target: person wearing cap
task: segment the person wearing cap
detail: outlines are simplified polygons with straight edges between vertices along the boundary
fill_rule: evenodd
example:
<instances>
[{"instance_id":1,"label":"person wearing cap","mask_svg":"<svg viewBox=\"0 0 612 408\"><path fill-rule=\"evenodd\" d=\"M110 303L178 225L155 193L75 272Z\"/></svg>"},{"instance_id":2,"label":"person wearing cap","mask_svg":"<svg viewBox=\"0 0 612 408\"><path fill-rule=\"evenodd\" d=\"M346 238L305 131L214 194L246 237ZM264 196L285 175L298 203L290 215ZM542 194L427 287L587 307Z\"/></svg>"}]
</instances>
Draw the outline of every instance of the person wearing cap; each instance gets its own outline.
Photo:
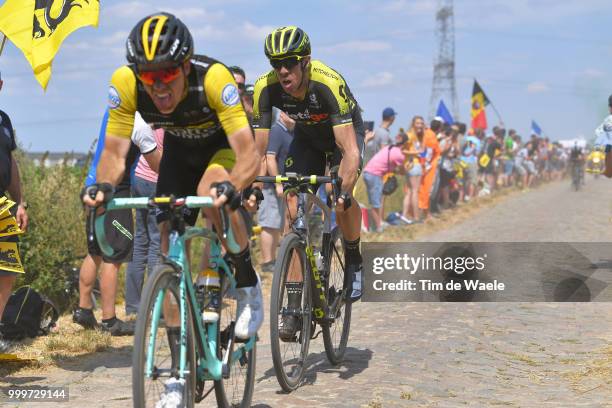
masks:
<instances>
[{"instance_id":1,"label":"person wearing cap","mask_svg":"<svg viewBox=\"0 0 612 408\"><path fill-rule=\"evenodd\" d=\"M382 122L379 128L376 129L374 133L370 135L366 135L365 143L364 164L368 162L373 156L385 146L393 143L390 132L390 128L394 122L397 112L396 113L392 107L386 107L382 113Z\"/></svg>"}]
</instances>

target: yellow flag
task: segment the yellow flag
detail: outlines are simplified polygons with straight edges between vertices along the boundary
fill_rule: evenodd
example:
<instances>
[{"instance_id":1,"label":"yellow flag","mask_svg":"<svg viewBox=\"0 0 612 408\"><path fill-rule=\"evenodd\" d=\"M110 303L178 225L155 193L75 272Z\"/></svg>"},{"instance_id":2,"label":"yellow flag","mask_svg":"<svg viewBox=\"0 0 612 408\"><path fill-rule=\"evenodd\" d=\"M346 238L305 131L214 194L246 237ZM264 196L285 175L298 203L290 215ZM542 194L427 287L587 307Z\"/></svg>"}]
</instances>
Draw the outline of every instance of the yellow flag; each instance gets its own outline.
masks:
<instances>
[{"instance_id":1,"label":"yellow flag","mask_svg":"<svg viewBox=\"0 0 612 408\"><path fill-rule=\"evenodd\" d=\"M16 243L12 242L0 242L0 269L19 273L25 273L20 259L19 254Z\"/></svg>"},{"instance_id":2,"label":"yellow flag","mask_svg":"<svg viewBox=\"0 0 612 408\"><path fill-rule=\"evenodd\" d=\"M0 237L4 237L9 236L23 234L23 231L19 227L17 223L16 218L12 216L5 218L0 220Z\"/></svg>"},{"instance_id":3,"label":"yellow flag","mask_svg":"<svg viewBox=\"0 0 612 408\"><path fill-rule=\"evenodd\" d=\"M0 9L0 31L6 35L22 52L32 67L36 78L45 90L51 75L51 64L64 39L76 29L90 25L97 26L99 13L99 0L7 0Z\"/></svg>"}]
</instances>

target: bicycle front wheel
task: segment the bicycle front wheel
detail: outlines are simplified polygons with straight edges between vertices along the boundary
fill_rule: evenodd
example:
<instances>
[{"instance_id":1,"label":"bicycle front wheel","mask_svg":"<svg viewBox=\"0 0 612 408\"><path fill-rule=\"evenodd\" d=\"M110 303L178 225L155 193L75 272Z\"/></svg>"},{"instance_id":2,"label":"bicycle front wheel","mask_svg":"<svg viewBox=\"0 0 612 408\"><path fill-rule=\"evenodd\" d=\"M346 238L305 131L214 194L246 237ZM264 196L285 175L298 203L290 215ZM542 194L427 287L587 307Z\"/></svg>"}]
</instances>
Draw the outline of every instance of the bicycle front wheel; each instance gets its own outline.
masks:
<instances>
[{"instance_id":1,"label":"bicycle front wheel","mask_svg":"<svg viewBox=\"0 0 612 408\"><path fill-rule=\"evenodd\" d=\"M225 408L233 407L240 408L246 408L250 407L254 389L256 361L256 344L250 350L242 353L241 357L235 360L232 360L229 369L229 378L223 378L219 381L215 381L215 394L218 406ZM221 307L219 321L217 341L217 358L222 359L226 352L229 346L230 329L236 321L237 302L232 290L227 286L227 279L222 275L221 287L223 288ZM235 343L233 350L239 349L244 343Z\"/></svg>"},{"instance_id":2,"label":"bicycle front wheel","mask_svg":"<svg viewBox=\"0 0 612 408\"><path fill-rule=\"evenodd\" d=\"M275 373L281 387L285 392L290 392L298 387L304 375L312 328L311 283L310 270L307 266L307 261L303 241L297 233L291 232L283 238L277 257L271 291L270 310L270 336L272 356ZM301 304L297 308L293 305L289 305L286 289L286 282L295 282L303 279ZM297 332L292 336L281 339L280 332L280 325L287 323L287 319L293 319L297 319Z\"/></svg>"},{"instance_id":3,"label":"bicycle front wheel","mask_svg":"<svg viewBox=\"0 0 612 408\"><path fill-rule=\"evenodd\" d=\"M349 335L352 307L352 303L345 301L347 292L350 288L345 288L345 283L351 280L345 279L344 249L342 241L342 234L337 226L331 231L331 236L326 253L327 278L325 281L325 287L329 306L338 301L333 322L322 326L322 331L325 350L330 363L336 365L341 363L345 353Z\"/></svg>"},{"instance_id":4,"label":"bicycle front wheel","mask_svg":"<svg viewBox=\"0 0 612 408\"><path fill-rule=\"evenodd\" d=\"M163 407L167 399L180 399L182 403L180 406L190 408L194 407L196 375L196 368L193 315L189 302L187 302L187 323L185 329L187 333L187 363L184 381L178 379L180 347L171 347L170 342L176 343L180 337L180 296L179 292L180 274L171 264L160 264L148 278L144 288L139 309L134 338L132 381L134 407L155 407L159 402ZM174 328L172 334L167 334L170 327Z\"/></svg>"}]
</instances>

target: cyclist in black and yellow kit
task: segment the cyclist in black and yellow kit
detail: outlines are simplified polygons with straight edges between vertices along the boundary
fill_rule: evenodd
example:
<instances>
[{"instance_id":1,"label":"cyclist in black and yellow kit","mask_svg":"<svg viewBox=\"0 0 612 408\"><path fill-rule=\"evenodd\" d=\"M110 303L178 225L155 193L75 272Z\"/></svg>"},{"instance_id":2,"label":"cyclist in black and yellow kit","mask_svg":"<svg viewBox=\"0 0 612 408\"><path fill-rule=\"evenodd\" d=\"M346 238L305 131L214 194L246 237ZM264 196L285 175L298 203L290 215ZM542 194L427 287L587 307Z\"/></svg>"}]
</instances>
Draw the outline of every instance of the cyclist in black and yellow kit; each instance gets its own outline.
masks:
<instances>
[{"instance_id":1,"label":"cyclist in black and yellow kit","mask_svg":"<svg viewBox=\"0 0 612 408\"><path fill-rule=\"evenodd\" d=\"M110 112L106 134L106 143L97 171L98 180L96 200L85 197L86 205L98 205L109 198L108 191L119 182L125 170L124 159L129 149L134 114L137 110L146 122L165 129L165 136L156 194L181 196L194 195L214 195L217 208L227 202L235 209L240 200L238 191L248 188L257 174L260 160L234 78L223 64L206 56L193 55L193 40L187 27L172 14L158 13L144 18L134 27L126 42L128 64L116 70L112 76L109 97ZM240 252L231 254L236 269L238 310L235 331L237 337L248 338L255 334L263 321L262 298L260 285L251 261L246 229L241 217L234 211L229 212L236 240L241 247ZM162 236L162 252L168 252L168 214L160 213L158 219ZM198 214L196 209L184 215L188 225L194 225ZM209 210L204 214L218 224L218 211ZM254 207L258 194L249 194L249 204Z\"/></svg>"},{"instance_id":2,"label":"cyclist in black and yellow kit","mask_svg":"<svg viewBox=\"0 0 612 408\"><path fill-rule=\"evenodd\" d=\"M363 147L364 129L359 107L343 77L337 72L319 61L311 60L311 46L307 34L297 26L280 27L270 33L265 40L265 54L274 69L257 79L254 92L253 123L256 141L260 154L264 154L267 145L273 107L280 109L296 121L293 140L290 146L285 165L285 171L306 175L325 175L328 158L331 166L339 165L339 175L342 179L341 194L336 209L338 222L344 237L346 264L346 272L352 279L352 289L349 293L351 302L361 298L361 283L362 261L359 247L361 219L360 207L350 196L359 175ZM286 321L282 321L281 336L291 337L297 326L297 318L286 315ZM290 208L296 208L295 196L289 203ZM297 303L301 298L301 293L291 298Z\"/></svg>"}]
</instances>

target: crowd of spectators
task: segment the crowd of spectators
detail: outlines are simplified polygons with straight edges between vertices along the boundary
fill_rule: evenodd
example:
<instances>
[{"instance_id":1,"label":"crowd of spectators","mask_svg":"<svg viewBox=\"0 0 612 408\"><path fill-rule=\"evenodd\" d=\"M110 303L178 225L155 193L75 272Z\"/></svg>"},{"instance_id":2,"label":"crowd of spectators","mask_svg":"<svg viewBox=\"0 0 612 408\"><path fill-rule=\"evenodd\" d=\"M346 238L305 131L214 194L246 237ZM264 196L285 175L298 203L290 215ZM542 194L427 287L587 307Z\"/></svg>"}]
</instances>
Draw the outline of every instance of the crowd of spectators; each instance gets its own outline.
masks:
<instances>
[{"instance_id":1,"label":"crowd of spectators","mask_svg":"<svg viewBox=\"0 0 612 408\"><path fill-rule=\"evenodd\" d=\"M407 131L400 127L395 137L391 137L390 126L394 123L397 113L391 108L384 108L381 126L372 132L368 132L363 177L366 186L371 218L368 228L381 233L390 222L407 225L427 221L437 214L460 203L468 203L473 197L488 195L497 190L511 187L529 189L536 183L558 180L567 172L571 152L557 142L552 142L546 137L539 137L535 134L523 138L513 129L507 130L502 126L496 126L488 133L481 129L468 130L464 123L445 123L442 118L436 117L427 125L422 116L414 116ZM383 184L393 174L403 179L403 203L400 217L385 217Z\"/></svg>"}]
</instances>

